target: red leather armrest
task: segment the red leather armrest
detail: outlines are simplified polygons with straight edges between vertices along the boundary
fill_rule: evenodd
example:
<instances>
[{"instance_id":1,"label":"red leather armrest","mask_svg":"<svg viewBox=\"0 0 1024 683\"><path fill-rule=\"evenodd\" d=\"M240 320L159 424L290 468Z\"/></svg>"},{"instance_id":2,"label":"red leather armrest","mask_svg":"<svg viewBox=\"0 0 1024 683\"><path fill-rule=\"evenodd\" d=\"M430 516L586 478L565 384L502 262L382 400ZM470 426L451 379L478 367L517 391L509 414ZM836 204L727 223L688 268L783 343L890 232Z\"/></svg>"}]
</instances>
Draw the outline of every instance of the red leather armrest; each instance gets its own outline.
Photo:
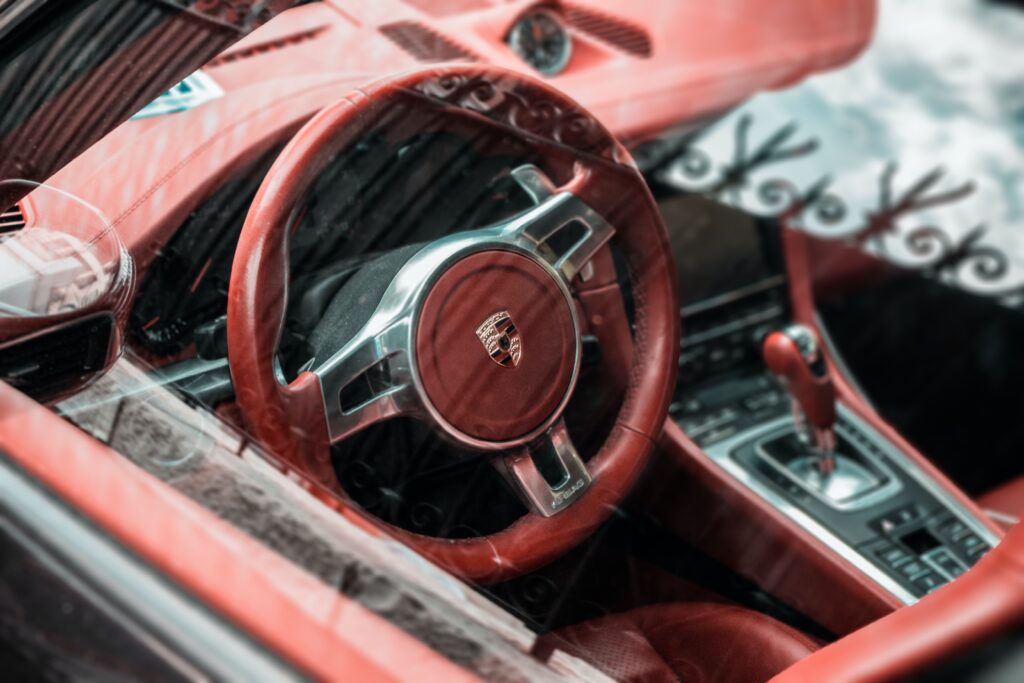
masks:
<instances>
[{"instance_id":1,"label":"red leather armrest","mask_svg":"<svg viewBox=\"0 0 1024 683\"><path fill-rule=\"evenodd\" d=\"M829 680L833 682L867 682L903 680L1020 626L1024 621L1024 526L1017 524L1004 538L1000 544L962 577L920 600L858 630L802 660L772 679L773 683L791 683Z\"/></svg>"}]
</instances>

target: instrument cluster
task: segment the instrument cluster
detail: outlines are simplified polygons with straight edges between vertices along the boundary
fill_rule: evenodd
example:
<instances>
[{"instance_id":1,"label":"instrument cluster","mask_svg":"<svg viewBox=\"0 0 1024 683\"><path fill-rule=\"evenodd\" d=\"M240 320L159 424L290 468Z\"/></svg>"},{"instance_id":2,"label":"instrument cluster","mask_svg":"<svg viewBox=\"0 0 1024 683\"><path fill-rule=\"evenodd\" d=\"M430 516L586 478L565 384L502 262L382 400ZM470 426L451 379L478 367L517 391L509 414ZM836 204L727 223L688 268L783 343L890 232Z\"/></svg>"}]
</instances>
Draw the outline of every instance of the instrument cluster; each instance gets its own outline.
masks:
<instances>
[{"instance_id":1,"label":"instrument cluster","mask_svg":"<svg viewBox=\"0 0 1024 683\"><path fill-rule=\"evenodd\" d=\"M510 48L528 64L544 76L555 76L564 71L571 59L573 51L573 41L564 21L559 13L549 8L539 7L531 10L520 17L511 28L506 39Z\"/></svg>"}]
</instances>

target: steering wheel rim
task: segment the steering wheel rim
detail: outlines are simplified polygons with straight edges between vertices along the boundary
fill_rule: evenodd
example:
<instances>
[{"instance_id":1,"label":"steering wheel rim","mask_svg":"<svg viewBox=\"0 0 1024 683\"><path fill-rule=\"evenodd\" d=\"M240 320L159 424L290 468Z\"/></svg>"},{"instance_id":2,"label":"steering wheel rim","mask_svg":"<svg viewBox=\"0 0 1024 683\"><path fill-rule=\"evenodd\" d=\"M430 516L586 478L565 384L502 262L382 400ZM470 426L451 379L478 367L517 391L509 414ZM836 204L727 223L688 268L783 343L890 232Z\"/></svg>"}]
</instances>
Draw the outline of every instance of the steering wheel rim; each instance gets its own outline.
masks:
<instances>
[{"instance_id":1,"label":"steering wheel rim","mask_svg":"<svg viewBox=\"0 0 1024 683\"><path fill-rule=\"evenodd\" d=\"M414 72L354 91L310 120L284 149L264 179L246 219L235 256L229 289L228 324L229 359L239 406L257 436L278 457L337 494L344 495L331 466L329 446L339 429L328 398L336 387L325 387L325 373L304 372L287 386L277 380L273 362L284 322L288 275L288 238L301 200L333 156L356 141L393 106L411 99L447 114L477 117L528 138L553 165L572 170L558 187L539 169L517 168L520 183L541 207L570 205L569 214L585 223L592 238L598 224L630 226L615 233L629 271L635 308L632 360L622 408L604 445L585 467L590 482L548 517L533 510L506 529L491 535L456 540L433 538L390 526L388 530L452 572L479 582L504 580L544 565L578 544L604 522L639 477L660 433L675 385L679 331L677 291L666 231L647 187L623 148L591 115L559 92L522 75L495 68L452 66ZM549 283L532 269L545 270L565 292L617 287L604 241L588 239L588 257L565 272L538 254L543 240L506 226L486 227L489 249L458 251L459 258L431 271L429 291L412 306L422 319L425 300L448 270L476 254L512 253L530 263L510 262L522 281L555 298ZM541 434L556 448L569 437L560 418L578 373L578 347L573 370L555 410L527 430L519 423L481 438L462 425L452 430L452 414L431 415L448 437L496 452L516 445L518 454L503 459L507 472L524 491L524 475L536 477L536 468L522 455ZM569 469L575 448L558 456ZM591 276L583 283L577 276L586 261ZM531 341L523 338L522 354L529 353ZM569 295L565 310L577 313ZM578 345L578 323L572 332Z\"/></svg>"}]
</instances>

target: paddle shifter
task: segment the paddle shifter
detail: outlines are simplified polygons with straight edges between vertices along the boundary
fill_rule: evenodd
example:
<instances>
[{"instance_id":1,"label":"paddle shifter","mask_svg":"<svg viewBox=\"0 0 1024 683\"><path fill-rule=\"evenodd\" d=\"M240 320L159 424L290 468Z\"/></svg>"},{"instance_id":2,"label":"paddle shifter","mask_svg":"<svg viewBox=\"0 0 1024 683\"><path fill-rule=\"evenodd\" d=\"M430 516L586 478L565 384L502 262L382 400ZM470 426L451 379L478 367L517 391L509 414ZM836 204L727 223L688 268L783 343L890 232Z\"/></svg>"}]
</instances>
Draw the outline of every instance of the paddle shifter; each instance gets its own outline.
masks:
<instances>
[{"instance_id":1,"label":"paddle shifter","mask_svg":"<svg viewBox=\"0 0 1024 683\"><path fill-rule=\"evenodd\" d=\"M821 476L831 475L836 470L836 438L834 430L836 419L836 405L835 390L816 335L811 329L803 325L794 324L768 335L763 342L763 353L766 366L774 374L780 378L790 395L797 434L814 456L814 467Z\"/></svg>"}]
</instances>

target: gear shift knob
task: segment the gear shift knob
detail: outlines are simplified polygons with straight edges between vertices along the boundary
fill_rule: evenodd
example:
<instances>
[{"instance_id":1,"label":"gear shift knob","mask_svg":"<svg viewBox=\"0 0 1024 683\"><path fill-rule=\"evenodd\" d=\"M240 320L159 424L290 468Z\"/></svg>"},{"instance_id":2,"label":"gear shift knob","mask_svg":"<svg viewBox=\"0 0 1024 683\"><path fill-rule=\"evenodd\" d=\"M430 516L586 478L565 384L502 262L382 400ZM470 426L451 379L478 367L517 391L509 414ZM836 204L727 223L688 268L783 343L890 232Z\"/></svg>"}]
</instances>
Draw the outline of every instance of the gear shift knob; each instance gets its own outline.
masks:
<instances>
[{"instance_id":1,"label":"gear shift knob","mask_svg":"<svg viewBox=\"0 0 1024 683\"><path fill-rule=\"evenodd\" d=\"M836 406L835 389L817 337L811 329L803 325L794 324L768 335L763 342L763 353L765 364L770 371L781 379L791 396L798 435L822 457L818 465L823 474L830 473L834 468Z\"/></svg>"}]
</instances>

